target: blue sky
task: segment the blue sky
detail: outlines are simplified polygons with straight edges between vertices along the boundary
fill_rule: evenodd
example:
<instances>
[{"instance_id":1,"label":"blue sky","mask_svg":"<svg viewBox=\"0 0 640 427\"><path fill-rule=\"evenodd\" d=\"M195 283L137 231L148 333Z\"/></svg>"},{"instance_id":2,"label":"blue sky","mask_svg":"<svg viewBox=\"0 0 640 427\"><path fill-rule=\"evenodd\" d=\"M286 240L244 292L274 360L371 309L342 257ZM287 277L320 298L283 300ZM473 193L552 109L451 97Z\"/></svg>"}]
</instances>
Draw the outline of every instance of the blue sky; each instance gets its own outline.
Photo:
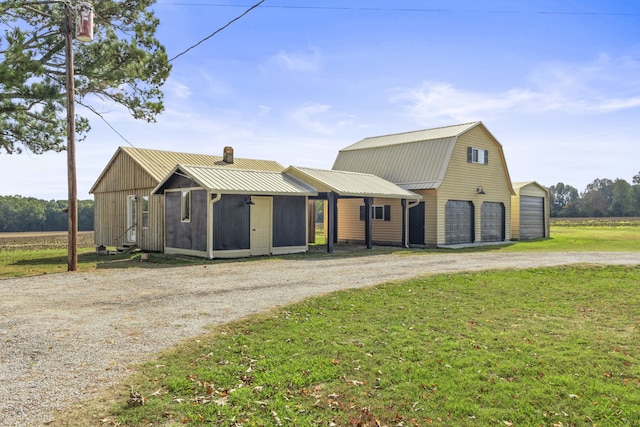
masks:
<instances>
[{"instance_id":1,"label":"blue sky","mask_svg":"<svg viewBox=\"0 0 640 427\"><path fill-rule=\"evenodd\" d=\"M635 0L569 1L363 0L266 0L261 6L199 46L172 61L173 70L165 88L165 111L154 125L136 121L116 105L99 105L107 120L127 141L122 139L97 117L91 118L93 130L77 147L78 197L90 198L88 191L119 145L221 155L226 144L235 147L235 156L275 160L283 164L331 169L338 150L367 137L482 120L503 146L512 181L536 181L548 187L562 181L582 191L594 178L622 178L629 182L640 170L640 4ZM158 35L172 58L239 15L259 0L159 0L153 7L162 23ZM66 153L0 155L0 195L19 195L50 199L67 199Z\"/></svg>"}]
</instances>

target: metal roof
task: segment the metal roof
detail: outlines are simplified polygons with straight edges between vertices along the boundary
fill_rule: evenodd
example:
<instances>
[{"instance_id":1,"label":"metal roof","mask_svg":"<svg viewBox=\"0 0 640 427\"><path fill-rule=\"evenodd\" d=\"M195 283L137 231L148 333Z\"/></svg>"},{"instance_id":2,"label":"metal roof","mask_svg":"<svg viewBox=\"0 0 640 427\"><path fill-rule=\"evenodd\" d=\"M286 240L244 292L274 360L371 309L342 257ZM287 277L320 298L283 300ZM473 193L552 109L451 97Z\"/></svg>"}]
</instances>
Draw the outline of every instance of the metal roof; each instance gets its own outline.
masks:
<instances>
[{"instance_id":1,"label":"metal roof","mask_svg":"<svg viewBox=\"0 0 640 427\"><path fill-rule=\"evenodd\" d=\"M223 157L219 156L178 152L150 149L126 147L120 146L94 184L89 192L92 193L107 172L109 167L120 154L124 153L130 157L155 180L159 183L178 164L184 164L208 166L214 166L222 168L235 169L242 169L275 171L280 172L284 170L284 166L274 161L268 160L259 160L240 158L234 158L234 163L227 163L223 161Z\"/></svg>"},{"instance_id":2,"label":"metal roof","mask_svg":"<svg viewBox=\"0 0 640 427\"><path fill-rule=\"evenodd\" d=\"M294 177L278 171L251 170L227 168L212 166L186 165L177 165L160 183L151 194L164 192L166 182L175 174L186 177L194 181L203 188L211 192L227 194L280 195L305 195L310 196L317 195L316 189Z\"/></svg>"},{"instance_id":3,"label":"metal roof","mask_svg":"<svg viewBox=\"0 0 640 427\"><path fill-rule=\"evenodd\" d=\"M186 153L147 149L124 147L119 148L128 154L155 178L159 180L165 177L167 173L173 169L176 164L183 164L207 166L214 166L226 168L237 169L264 170L281 172L285 168L275 161L234 158L234 163L228 163L224 162L222 156Z\"/></svg>"},{"instance_id":4,"label":"metal roof","mask_svg":"<svg viewBox=\"0 0 640 427\"><path fill-rule=\"evenodd\" d=\"M316 188L320 192L334 192L341 196L366 197L390 198L403 199L420 200L422 196L406 190L376 175L336 170L328 170L291 166L285 170L285 173L293 175Z\"/></svg>"},{"instance_id":5,"label":"metal roof","mask_svg":"<svg viewBox=\"0 0 640 427\"><path fill-rule=\"evenodd\" d=\"M410 190L425 189L437 189L443 181L458 137L462 134L477 126L481 126L486 130L481 121L457 125L390 135L366 138L352 145L340 150L333 166L333 170L344 170L374 174L394 183L404 189Z\"/></svg>"},{"instance_id":6,"label":"metal roof","mask_svg":"<svg viewBox=\"0 0 640 427\"><path fill-rule=\"evenodd\" d=\"M469 123L429 129L415 131L402 133L371 137L366 138L341 150L345 151L374 148L386 146L425 141L438 140L449 138L454 138L474 127L482 123L478 121Z\"/></svg>"},{"instance_id":7,"label":"metal roof","mask_svg":"<svg viewBox=\"0 0 640 427\"><path fill-rule=\"evenodd\" d=\"M444 178L456 141L455 137L433 140L428 142L420 141L398 145L390 145L367 149L340 151L333 166L333 170L347 170L357 172L374 174L394 183L407 190L422 189L433 189L438 188Z\"/></svg>"}]
</instances>

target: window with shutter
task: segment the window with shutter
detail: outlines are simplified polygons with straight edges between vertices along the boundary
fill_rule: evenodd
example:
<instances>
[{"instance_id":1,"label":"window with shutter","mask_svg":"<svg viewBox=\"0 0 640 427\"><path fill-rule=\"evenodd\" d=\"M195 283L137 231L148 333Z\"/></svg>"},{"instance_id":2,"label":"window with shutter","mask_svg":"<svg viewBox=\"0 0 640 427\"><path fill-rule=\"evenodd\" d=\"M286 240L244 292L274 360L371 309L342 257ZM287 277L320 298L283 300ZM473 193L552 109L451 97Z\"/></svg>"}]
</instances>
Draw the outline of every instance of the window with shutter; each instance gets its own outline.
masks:
<instances>
[{"instance_id":1,"label":"window with shutter","mask_svg":"<svg viewBox=\"0 0 640 427\"><path fill-rule=\"evenodd\" d=\"M488 150L478 149L472 147L468 147L467 152L467 161L470 163L488 164Z\"/></svg>"}]
</instances>

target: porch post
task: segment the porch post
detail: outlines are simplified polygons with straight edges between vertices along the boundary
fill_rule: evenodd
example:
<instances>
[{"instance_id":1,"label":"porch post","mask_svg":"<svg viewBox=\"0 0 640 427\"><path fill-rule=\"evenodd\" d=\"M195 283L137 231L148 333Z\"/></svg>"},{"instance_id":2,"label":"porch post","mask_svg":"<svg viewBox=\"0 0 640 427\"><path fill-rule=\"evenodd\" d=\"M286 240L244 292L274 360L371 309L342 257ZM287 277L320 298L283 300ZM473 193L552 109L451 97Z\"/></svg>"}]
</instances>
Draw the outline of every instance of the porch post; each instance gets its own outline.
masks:
<instances>
[{"instance_id":1,"label":"porch post","mask_svg":"<svg viewBox=\"0 0 640 427\"><path fill-rule=\"evenodd\" d=\"M327 253L334 253L334 239L335 231L334 233L336 219L335 210L335 193L329 192L327 195L327 212L324 213L327 215L327 242L326 240L327 248Z\"/></svg>"},{"instance_id":2,"label":"porch post","mask_svg":"<svg viewBox=\"0 0 640 427\"><path fill-rule=\"evenodd\" d=\"M407 200L405 199L401 199L402 213L402 242L401 244L403 248L407 248L408 247L407 240Z\"/></svg>"},{"instance_id":3,"label":"porch post","mask_svg":"<svg viewBox=\"0 0 640 427\"><path fill-rule=\"evenodd\" d=\"M364 197L365 211L365 242L368 250L373 248L372 237L372 228L371 211L372 203L373 201L371 197Z\"/></svg>"}]
</instances>

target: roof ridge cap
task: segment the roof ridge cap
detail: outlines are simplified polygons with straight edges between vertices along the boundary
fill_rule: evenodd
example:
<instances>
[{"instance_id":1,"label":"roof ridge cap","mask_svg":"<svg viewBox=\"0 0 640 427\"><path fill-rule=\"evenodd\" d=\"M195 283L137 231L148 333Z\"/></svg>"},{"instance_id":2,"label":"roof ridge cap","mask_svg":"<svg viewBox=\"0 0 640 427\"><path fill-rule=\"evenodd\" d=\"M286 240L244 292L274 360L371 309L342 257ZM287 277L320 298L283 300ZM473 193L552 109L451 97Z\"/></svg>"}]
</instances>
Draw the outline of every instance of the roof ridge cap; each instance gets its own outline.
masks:
<instances>
[{"instance_id":1,"label":"roof ridge cap","mask_svg":"<svg viewBox=\"0 0 640 427\"><path fill-rule=\"evenodd\" d=\"M463 123L458 124L428 128L421 129L410 131L400 132L368 137L367 137L362 140L368 140L393 136L408 135L410 134L422 132L448 128L466 126L475 125L481 123L481 121L475 121L471 122Z\"/></svg>"}]
</instances>

